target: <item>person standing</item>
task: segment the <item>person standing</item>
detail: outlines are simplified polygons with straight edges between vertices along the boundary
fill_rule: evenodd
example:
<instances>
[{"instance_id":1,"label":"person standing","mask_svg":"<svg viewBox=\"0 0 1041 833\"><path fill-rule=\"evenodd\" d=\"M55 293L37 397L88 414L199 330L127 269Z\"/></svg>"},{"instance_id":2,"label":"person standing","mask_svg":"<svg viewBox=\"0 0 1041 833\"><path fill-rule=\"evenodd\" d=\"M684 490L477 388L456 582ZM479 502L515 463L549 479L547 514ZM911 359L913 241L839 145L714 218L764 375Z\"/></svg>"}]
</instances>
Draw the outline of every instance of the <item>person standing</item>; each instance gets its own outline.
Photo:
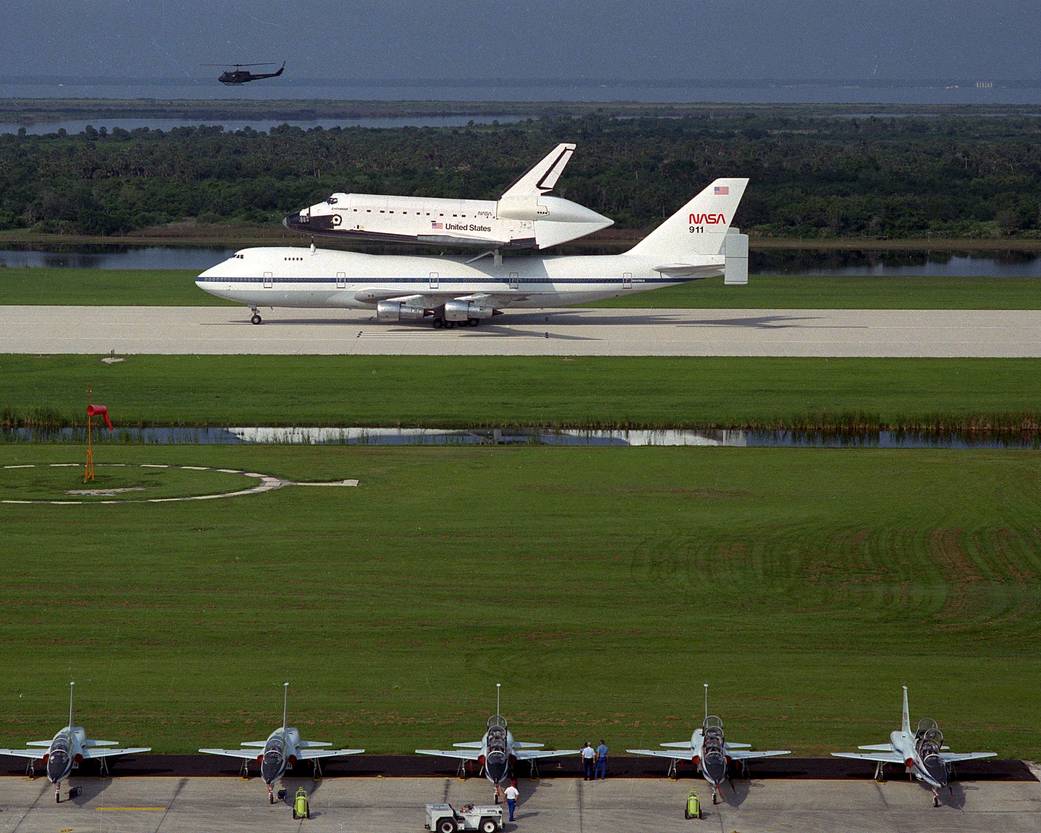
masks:
<instances>
[{"instance_id":1,"label":"person standing","mask_svg":"<svg viewBox=\"0 0 1041 833\"><path fill-rule=\"evenodd\" d=\"M506 788L505 793L510 822L514 821L516 806L519 795L519 791L514 783L512 783Z\"/></svg>"},{"instance_id":2,"label":"person standing","mask_svg":"<svg viewBox=\"0 0 1041 833\"><path fill-rule=\"evenodd\" d=\"M586 741L581 751L581 755L584 775L584 781L589 781L593 780L596 753L590 743Z\"/></svg>"},{"instance_id":3,"label":"person standing","mask_svg":"<svg viewBox=\"0 0 1041 833\"><path fill-rule=\"evenodd\" d=\"M596 750L595 779L600 780L606 780L607 762L608 748L603 738L601 739Z\"/></svg>"}]
</instances>

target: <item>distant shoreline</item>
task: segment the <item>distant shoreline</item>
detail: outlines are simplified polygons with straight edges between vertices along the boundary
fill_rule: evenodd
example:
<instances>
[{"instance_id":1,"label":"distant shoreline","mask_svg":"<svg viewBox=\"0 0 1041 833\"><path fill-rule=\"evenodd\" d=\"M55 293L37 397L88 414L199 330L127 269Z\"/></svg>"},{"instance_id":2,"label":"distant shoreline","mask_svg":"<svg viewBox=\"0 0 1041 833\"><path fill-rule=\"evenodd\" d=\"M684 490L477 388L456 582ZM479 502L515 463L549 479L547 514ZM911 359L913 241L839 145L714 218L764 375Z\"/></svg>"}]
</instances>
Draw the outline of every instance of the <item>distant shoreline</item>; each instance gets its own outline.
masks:
<instances>
[{"instance_id":1,"label":"distant shoreline","mask_svg":"<svg viewBox=\"0 0 1041 833\"><path fill-rule=\"evenodd\" d=\"M1041 104L893 104L871 103L825 104L725 103L700 102L688 103L623 101L475 101L280 99L263 100L134 98L130 99L84 98L0 98L0 122L30 125L35 123L80 118L125 118L242 120L252 118L296 120L440 116L578 117L597 114L612 117L669 117L722 115L743 112L773 112L793 115L845 117L959 116L1040 116Z\"/></svg>"}]
</instances>

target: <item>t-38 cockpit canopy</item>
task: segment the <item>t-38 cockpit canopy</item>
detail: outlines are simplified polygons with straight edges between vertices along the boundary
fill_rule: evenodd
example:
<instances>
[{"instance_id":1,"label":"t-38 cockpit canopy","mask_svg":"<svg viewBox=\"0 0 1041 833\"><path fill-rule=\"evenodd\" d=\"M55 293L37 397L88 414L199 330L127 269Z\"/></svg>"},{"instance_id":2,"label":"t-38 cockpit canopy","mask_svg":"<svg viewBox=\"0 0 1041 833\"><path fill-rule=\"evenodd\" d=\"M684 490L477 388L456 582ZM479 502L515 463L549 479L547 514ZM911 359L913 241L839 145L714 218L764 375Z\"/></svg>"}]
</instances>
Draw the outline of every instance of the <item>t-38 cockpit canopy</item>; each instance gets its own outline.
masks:
<instances>
[{"instance_id":1,"label":"t-38 cockpit canopy","mask_svg":"<svg viewBox=\"0 0 1041 833\"><path fill-rule=\"evenodd\" d=\"M710 732L715 733L722 733L723 729L723 722L720 717L713 715L707 715L702 724L703 733L707 736Z\"/></svg>"}]
</instances>

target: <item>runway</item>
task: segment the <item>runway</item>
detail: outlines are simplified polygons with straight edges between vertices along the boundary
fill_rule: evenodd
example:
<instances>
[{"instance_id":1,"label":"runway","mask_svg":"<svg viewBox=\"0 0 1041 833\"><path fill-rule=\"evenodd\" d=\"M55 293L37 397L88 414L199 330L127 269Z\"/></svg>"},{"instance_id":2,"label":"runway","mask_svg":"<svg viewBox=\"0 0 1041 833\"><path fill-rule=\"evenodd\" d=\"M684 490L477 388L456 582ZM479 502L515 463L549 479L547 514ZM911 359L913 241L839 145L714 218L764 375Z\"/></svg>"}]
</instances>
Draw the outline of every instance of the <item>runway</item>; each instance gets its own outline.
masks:
<instances>
[{"instance_id":1,"label":"runway","mask_svg":"<svg viewBox=\"0 0 1041 833\"><path fill-rule=\"evenodd\" d=\"M1041 785L1037 782L958 782L942 807L933 809L930 793L917 784L896 777L882 785L872 781L738 780L724 791L724 803L712 806L706 784L702 780L632 779L616 778L598 783L566 778L519 781L520 797L516 824L506 824L506 830L527 833L617 833L621 831L688 833L692 830L739 831L746 833L833 833L839 831L874 833L1001 830L1007 833L1034 833L1041 828ZM488 804L492 789L484 779L426 778L380 778L286 779L289 797L302 785L310 794L312 820L293 821L288 803L267 804L265 788L257 777L247 781L234 777L76 777L71 784L82 788L80 795L56 805L46 778L0 777L0 833L54 833L58 831L101 830L123 833L189 833L217 829L225 833L303 829L315 833L414 833L423 829L423 804L443 802ZM684 820L683 810L689 790L698 792L706 818L700 822Z\"/></svg>"},{"instance_id":2,"label":"runway","mask_svg":"<svg viewBox=\"0 0 1041 833\"><path fill-rule=\"evenodd\" d=\"M677 356L891 357L1041 357L1041 311L853 310L689 310L571 309L508 313L476 328L435 330L428 324L391 324L375 321L373 314L342 310L262 310L266 322L258 326L250 325L246 308L208 307L0 306L0 353L43 354L253 354Z\"/></svg>"}]
</instances>

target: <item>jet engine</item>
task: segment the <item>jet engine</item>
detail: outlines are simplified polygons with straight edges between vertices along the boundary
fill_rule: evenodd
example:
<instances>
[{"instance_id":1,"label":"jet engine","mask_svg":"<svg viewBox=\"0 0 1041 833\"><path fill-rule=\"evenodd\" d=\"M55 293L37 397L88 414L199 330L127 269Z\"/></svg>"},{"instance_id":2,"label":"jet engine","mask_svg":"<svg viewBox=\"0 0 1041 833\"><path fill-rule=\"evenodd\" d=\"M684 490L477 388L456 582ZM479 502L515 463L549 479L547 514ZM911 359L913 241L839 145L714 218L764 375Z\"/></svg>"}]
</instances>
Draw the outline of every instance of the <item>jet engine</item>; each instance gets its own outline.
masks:
<instances>
[{"instance_id":1,"label":"jet engine","mask_svg":"<svg viewBox=\"0 0 1041 833\"><path fill-rule=\"evenodd\" d=\"M382 320L389 320L393 321L422 319L427 313L426 309L421 305L406 300L404 301L382 301L377 303L377 319Z\"/></svg>"},{"instance_id":2,"label":"jet engine","mask_svg":"<svg viewBox=\"0 0 1041 833\"><path fill-rule=\"evenodd\" d=\"M462 300L450 300L444 304L444 319L450 321L466 321L470 319L485 319L501 313L492 307L475 302Z\"/></svg>"}]
</instances>

